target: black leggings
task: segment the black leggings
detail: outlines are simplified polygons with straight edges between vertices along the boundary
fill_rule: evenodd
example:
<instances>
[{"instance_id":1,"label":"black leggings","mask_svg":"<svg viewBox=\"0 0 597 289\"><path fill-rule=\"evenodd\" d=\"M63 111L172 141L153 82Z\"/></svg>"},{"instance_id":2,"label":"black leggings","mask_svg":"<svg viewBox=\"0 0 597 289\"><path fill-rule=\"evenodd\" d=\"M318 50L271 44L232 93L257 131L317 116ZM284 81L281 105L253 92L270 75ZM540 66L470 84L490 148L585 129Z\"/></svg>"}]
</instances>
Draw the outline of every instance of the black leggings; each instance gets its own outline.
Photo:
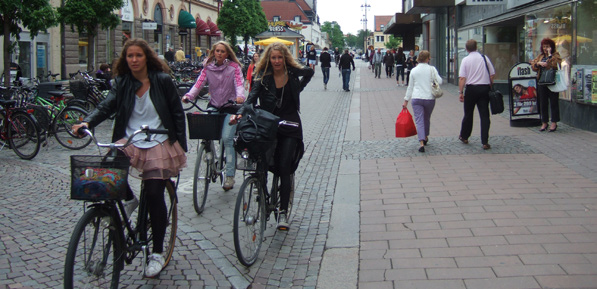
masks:
<instances>
[{"instance_id":1,"label":"black leggings","mask_svg":"<svg viewBox=\"0 0 597 289\"><path fill-rule=\"evenodd\" d=\"M168 221L167 220L167 210L164 198L164 194L166 183L170 180L155 179L143 180L143 188L148 207L149 216L151 220L151 226L153 234L153 253L163 253L163 244Z\"/></svg>"},{"instance_id":2,"label":"black leggings","mask_svg":"<svg viewBox=\"0 0 597 289\"><path fill-rule=\"evenodd\" d=\"M293 172L293 168L294 158L299 140L295 138L289 137L278 136L278 140L276 149L275 162L276 171L280 177L281 184L280 185L280 200L281 198L280 210L287 210L289 205L291 186L291 179L290 177Z\"/></svg>"}]
</instances>

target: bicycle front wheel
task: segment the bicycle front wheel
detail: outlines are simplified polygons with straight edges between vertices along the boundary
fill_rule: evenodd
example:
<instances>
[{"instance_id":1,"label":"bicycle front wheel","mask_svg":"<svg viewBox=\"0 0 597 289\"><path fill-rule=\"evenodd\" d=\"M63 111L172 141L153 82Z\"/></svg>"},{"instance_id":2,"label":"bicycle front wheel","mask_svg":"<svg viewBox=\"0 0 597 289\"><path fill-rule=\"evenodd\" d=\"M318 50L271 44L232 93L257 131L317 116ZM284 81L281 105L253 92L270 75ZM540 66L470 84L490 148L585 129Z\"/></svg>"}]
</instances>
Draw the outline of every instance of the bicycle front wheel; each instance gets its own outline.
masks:
<instances>
[{"instance_id":1,"label":"bicycle front wheel","mask_svg":"<svg viewBox=\"0 0 597 289\"><path fill-rule=\"evenodd\" d=\"M234 214L233 228L234 242L237 257L241 264L248 267L256 262L262 242L266 224L266 216L265 199L261 191L261 184L257 177L249 177L242 183L237 199Z\"/></svg>"},{"instance_id":2,"label":"bicycle front wheel","mask_svg":"<svg viewBox=\"0 0 597 289\"><path fill-rule=\"evenodd\" d=\"M92 208L83 215L76 226L71 237L66 255L64 277L64 288L68 289L75 288L118 288L120 273L123 267L124 257L118 245L116 227L113 217L106 211L96 208Z\"/></svg>"},{"instance_id":3,"label":"bicycle front wheel","mask_svg":"<svg viewBox=\"0 0 597 289\"><path fill-rule=\"evenodd\" d=\"M205 205L207 197L210 182L211 168L210 164L213 162L213 151L208 151L208 150L204 143L201 143L198 149L197 157L195 166L193 184L193 202L195 211L199 214L203 212Z\"/></svg>"},{"instance_id":4,"label":"bicycle front wheel","mask_svg":"<svg viewBox=\"0 0 597 289\"><path fill-rule=\"evenodd\" d=\"M10 146L19 157L26 160L29 160L33 158L38 154L40 147L40 129L38 124L34 118L23 112L16 112L12 114L9 124L8 131L8 139Z\"/></svg>"},{"instance_id":5,"label":"bicycle front wheel","mask_svg":"<svg viewBox=\"0 0 597 289\"><path fill-rule=\"evenodd\" d=\"M87 146L92 140L90 136L86 136L81 138L73 134L72 129L73 125L81 123L88 114L83 108L75 106L68 106L61 110L54 120L53 130L56 140L63 146L68 149L77 150L81 149Z\"/></svg>"}]
</instances>

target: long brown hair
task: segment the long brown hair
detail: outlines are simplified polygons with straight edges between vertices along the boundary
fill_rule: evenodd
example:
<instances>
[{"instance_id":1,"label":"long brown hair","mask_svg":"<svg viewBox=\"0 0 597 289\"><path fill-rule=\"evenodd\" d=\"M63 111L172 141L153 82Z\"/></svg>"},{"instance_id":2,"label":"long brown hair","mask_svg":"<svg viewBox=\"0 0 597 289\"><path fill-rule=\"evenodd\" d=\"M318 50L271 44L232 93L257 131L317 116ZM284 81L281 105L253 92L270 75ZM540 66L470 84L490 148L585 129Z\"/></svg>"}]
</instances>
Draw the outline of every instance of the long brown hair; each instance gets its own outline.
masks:
<instances>
[{"instance_id":1,"label":"long brown hair","mask_svg":"<svg viewBox=\"0 0 597 289\"><path fill-rule=\"evenodd\" d=\"M548 38L543 38L541 42L541 54L547 55L543 49L543 45L549 45L551 48L551 52L552 54L556 53L556 47L555 43L552 39Z\"/></svg>"},{"instance_id":2,"label":"long brown hair","mask_svg":"<svg viewBox=\"0 0 597 289\"><path fill-rule=\"evenodd\" d=\"M170 69L166 62L158 58L157 54L149 45L145 40L138 38L132 38L127 41L124 45L121 54L113 68L113 73L115 76L119 75L123 75L127 74L131 72L126 59L127 53L128 48L132 46L136 46L140 47L143 51L146 57L146 64L148 70L164 72L169 73Z\"/></svg>"},{"instance_id":3,"label":"long brown hair","mask_svg":"<svg viewBox=\"0 0 597 289\"><path fill-rule=\"evenodd\" d=\"M260 72L264 72L262 76L268 75L272 73L269 69L270 65L270 59L272 51L279 51L283 55L285 67L286 69L288 66L293 67L300 69L304 67L297 62L296 62L289 49L286 45L280 42L276 42L271 44L267 47L262 55L260 60L255 66L253 75L259 75Z\"/></svg>"},{"instance_id":4,"label":"long brown hair","mask_svg":"<svg viewBox=\"0 0 597 289\"><path fill-rule=\"evenodd\" d=\"M211 50L209 52L206 63L207 64L211 63L215 58L215 54L216 46L218 45L222 45L224 46L226 50L228 55L227 59L236 63L240 66L242 67L242 65L238 59L237 58L231 46L228 42L224 41L218 41L213 45Z\"/></svg>"}]
</instances>

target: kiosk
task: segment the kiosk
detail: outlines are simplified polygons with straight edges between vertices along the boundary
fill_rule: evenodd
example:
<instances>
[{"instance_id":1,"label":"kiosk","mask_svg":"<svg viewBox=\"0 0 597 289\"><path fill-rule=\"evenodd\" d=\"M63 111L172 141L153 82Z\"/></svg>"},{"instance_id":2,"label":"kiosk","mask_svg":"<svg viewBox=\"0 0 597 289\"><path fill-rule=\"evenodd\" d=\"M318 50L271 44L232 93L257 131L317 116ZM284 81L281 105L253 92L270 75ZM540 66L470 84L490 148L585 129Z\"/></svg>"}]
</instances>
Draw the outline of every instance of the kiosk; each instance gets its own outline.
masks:
<instances>
[{"instance_id":1,"label":"kiosk","mask_svg":"<svg viewBox=\"0 0 597 289\"><path fill-rule=\"evenodd\" d=\"M541 120L539 116L539 103L537 93L537 73L531 69L531 64L527 62L522 62L513 66L510 71L508 79L508 86L510 90L509 96L510 110L510 126L515 127L524 127L537 126L541 124Z\"/></svg>"}]
</instances>

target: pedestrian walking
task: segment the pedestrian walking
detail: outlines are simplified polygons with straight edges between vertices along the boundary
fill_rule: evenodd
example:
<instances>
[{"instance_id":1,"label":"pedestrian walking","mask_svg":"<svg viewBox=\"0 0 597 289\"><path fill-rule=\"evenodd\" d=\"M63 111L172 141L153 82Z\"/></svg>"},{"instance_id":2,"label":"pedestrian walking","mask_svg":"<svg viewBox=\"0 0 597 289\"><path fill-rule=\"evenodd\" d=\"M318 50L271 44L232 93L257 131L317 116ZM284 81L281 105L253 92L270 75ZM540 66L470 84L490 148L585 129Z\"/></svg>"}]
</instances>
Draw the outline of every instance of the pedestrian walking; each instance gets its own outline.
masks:
<instances>
[{"instance_id":1,"label":"pedestrian walking","mask_svg":"<svg viewBox=\"0 0 597 289\"><path fill-rule=\"evenodd\" d=\"M409 53L409 55L406 59L406 85L409 85L409 79L410 71L416 67L417 63L415 53L412 49Z\"/></svg>"},{"instance_id":2,"label":"pedestrian walking","mask_svg":"<svg viewBox=\"0 0 597 289\"><path fill-rule=\"evenodd\" d=\"M555 132L557 128L557 124L560 120L559 109L559 93L551 91L546 84L537 83L537 91L539 102L539 108L542 124L542 125L539 131L544 131L548 128L549 116L549 110L551 110L551 124L548 131L551 132ZM537 79L539 79L542 73L549 69L555 69L557 70L562 61L560 55L556 50L555 42L549 38L544 38L541 42L541 54L531 61L532 69L537 72Z\"/></svg>"},{"instance_id":3,"label":"pedestrian walking","mask_svg":"<svg viewBox=\"0 0 597 289\"><path fill-rule=\"evenodd\" d=\"M243 111L251 105L256 105L258 100L261 108L278 116L283 120L299 123L298 127L279 126L277 133L277 143L274 155L274 170L280 177L280 208L277 227L280 230L289 230L289 222L286 215L289 205L292 182L291 175L295 171L304 152L304 147L301 121L299 113L300 109L300 93L310 81L314 73L312 69L301 65L297 63L286 45L278 42L267 46L262 58L256 66L255 71L255 82L246 102L241 108L238 113L230 118L231 123L235 123L242 117Z\"/></svg>"},{"instance_id":4,"label":"pedestrian walking","mask_svg":"<svg viewBox=\"0 0 597 289\"><path fill-rule=\"evenodd\" d=\"M245 90L249 92L252 87L253 79L253 74L254 68L256 64L259 60L260 58L260 54L256 52L255 52L252 57L251 62L248 68L247 67L247 72L245 84Z\"/></svg>"},{"instance_id":5,"label":"pedestrian walking","mask_svg":"<svg viewBox=\"0 0 597 289\"><path fill-rule=\"evenodd\" d=\"M374 70L375 76L376 78L380 78L381 72L381 68L383 60L383 56L381 52L381 48L378 48L376 53L373 56L372 62L374 66Z\"/></svg>"},{"instance_id":6,"label":"pedestrian walking","mask_svg":"<svg viewBox=\"0 0 597 289\"><path fill-rule=\"evenodd\" d=\"M404 81L404 77L405 77L404 73L406 58L402 47L398 47L398 51L395 55L396 69L396 80L398 85L403 86L405 82Z\"/></svg>"},{"instance_id":7,"label":"pedestrian walking","mask_svg":"<svg viewBox=\"0 0 597 289\"><path fill-rule=\"evenodd\" d=\"M459 140L465 144L468 144L468 139L472 132L474 111L475 105L479 111L481 127L481 140L483 149L486 150L492 148L488 142L490 124L489 95L490 86L493 82L495 71L494 67L488 57L477 52L477 43L475 39L470 39L466 42L465 47L469 55L462 60L459 72L459 100L464 103L464 116L462 122Z\"/></svg>"},{"instance_id":8,"label":"pedestrian walking","mask_svg":"<svg viewBox=\"0 0 597 289\"><path fill-rule=\"evenodd\" d=\"M163 255L163 244L167 226L167 212L164 197L164 190L169 179L178 175L186 165L187 140L186 136L185 115L172 79L167 73L169 69L168 65L158 57L144 39L130 39L125 43L121 54L114 68L115 82L107 97L81 123L72 127L73 133L78 135L78 129L83 126L92 129L115 113L112 142L124 143L142 125L149 125L150 129L168 129L168 135L156 135L153 141L144 141L145 136L139 135L135 137L133 144L123 150L124 154L130 158L131 166L137 173L131 172L130 176L142 176L142 195L146 198L153 237L152 253L148 257L145 273L146 277L156 277L162 270L166 261ZM130 216L139 203L129 187L125 204L125 211Z\"/></svg>"},{"instance_id":9,"label":"pedestrian walking","mask_svg":"<svg viewBox=\"0 0 597 289\"><path fill-rule=\"evenodd\" d=\"M331 56L328 52L328 48L324 47L319 59L321 66L323 77L324 89L327 89L327 84L329 80L331 63Z\"/></svg>"},{"instance_id":10,"label":"pedestrian walking","mask_svg":"<svg viewBox=\"0 0 597 289\"><path fill-rule=\"evenodd\" d=\"M307 56L308 64L311 69L315 69L315 68L317 61L317 53L314 45L311 45L311 46L308 52L307 51Z\"/></svg>"},{"instance_id":11,"label":"pedestrian walking","mask_svg":"<svg viewBox=\"0 0 597 289\"><path fill-rule=\"evenodd\" d=\"M338 67L339 60L341 55L341 52L340 52L338 47L336 47L334 51L334 56L335 66Z\"/></svg>"},{"instance_id":12,"label":"pedestrian walking","mask_svg":"<svg viewBox=\"0 0 597 289\"><path fill-rule=\"evenodd\" d=\"M353 58L350 56L349 51L348 49L345 49L344 52L340 58L339 65L339 70L342 72L343 88L346 92L350 91L349 86L350 76L351 72L350 67L352 64L352 68L353 72L355 70L355 66Z\"/></svg>"},{"instance_id":13,"label":"pedestrian walking","mask_svg":"<svg viewBox=\"0 0 597 289\"><path fill-rule=\"evenodd\" d=\"M394 55L389 49L386 53L386 54L383 59L383 62L385 66L386 78L390 78L391 77L393 73L394 63L395 62L394 57Z\"/></svg>"},{"instance_id":14,"label":"pedestrian walking","mask_svg":"<svg viewBox=\"0 0 597 289\"><path fill-rule=\"evenodd\" d=\"M424 50L420 52L417 60L419 65L413 69L410 75L411 79L404 99L403 108L406 108L409 101L412 97L412 106L419 143L420 143L419 152L425 152L425 147L428 142L428 138L430 131L430 118L435 106L436 101L431 92L431 84L433 80L438 84L442 84L442 80L435 67L429 65L430 55L429 51Z\"/></svg>"},{"instance_id":15,"label":"pedestrian walking","mask_svg":"<svg viewBox=\"0 0 597 289\"><path fill-rule=\"evenodd\" d=\"M171 63L175 61L175 54L172 47L169 47L165 54L164 53L164 57L168 63Z\"/></svg>"},{"instance_id":16,"label":"pedestrian walking","mask_svg":"<svg viewBox=\"0 0 597 289\"><path fill-rule=\"evenodd\" d=\"M218 41L212 48L208 57L204 64L204 68L190 91L183 96L182 101L186 102L194 100L204 85L209 82L209 87L210 99L208 105L208 109L218 110L228 105L231 101L235 103L243 103L245 99L243 83L243 74L241 69L241 65L234 52L232 47L226 41ZM234 149L234 138L236 130L236 125L232 126L225 122L222 131L222 140L224 144L226 157L225 180L222 188L227 191L233 188L235 182L234 178L236 169L236 153ZM236 111L225 111L227 119L232 114L236 114Z\"/></svg>"}]
</instances>

